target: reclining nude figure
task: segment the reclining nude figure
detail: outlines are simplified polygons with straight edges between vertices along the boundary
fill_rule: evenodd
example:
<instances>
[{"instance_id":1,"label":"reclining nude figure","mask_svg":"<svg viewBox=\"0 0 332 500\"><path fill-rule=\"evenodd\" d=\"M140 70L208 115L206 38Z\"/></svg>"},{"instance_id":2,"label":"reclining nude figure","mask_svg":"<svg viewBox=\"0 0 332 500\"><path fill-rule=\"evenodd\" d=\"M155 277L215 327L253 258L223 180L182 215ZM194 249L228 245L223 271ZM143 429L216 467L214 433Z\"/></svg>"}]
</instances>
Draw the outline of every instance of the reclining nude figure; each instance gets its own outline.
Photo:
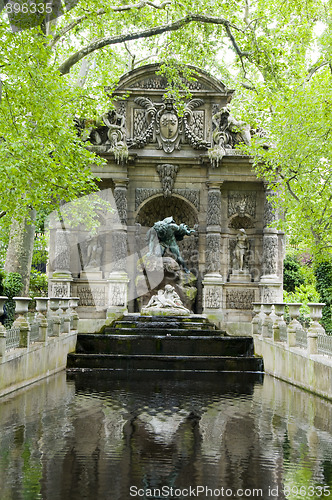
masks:
<instances>
[{"instance_id":1,"label":"reclining nude figure","mask_svg":"<svg viewBox=\"0 0 332 500\"><path fill-rule=\"evenodd\" d=\"M182 240L184 236L192 234L195 230L189 228L186 224L182 223L179 225L175 223L173 217L168 217L161 221L157 221L147 233L147 236L149 244L149 249L148 256L152 255L163 256L168 248L173 255L175 259L182 267L187 274L189 272L183 259L180 254L179 248L177 242Z\"/></svg>"}]
</instances>

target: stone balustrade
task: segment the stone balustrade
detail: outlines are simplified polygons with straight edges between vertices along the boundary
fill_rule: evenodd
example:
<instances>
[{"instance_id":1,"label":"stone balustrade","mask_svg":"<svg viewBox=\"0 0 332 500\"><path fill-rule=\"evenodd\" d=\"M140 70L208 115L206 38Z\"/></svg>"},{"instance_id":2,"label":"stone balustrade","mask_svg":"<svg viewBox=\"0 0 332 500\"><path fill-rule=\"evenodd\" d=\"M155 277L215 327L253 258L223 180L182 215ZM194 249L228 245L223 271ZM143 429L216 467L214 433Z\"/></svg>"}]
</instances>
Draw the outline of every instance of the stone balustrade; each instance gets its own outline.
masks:
<instances>
[{"instance_id":1,"label":"stone balustrade","mask_svg":"<svg viewBox=\"0 0 332 500\"><path fill-rule=\"evenodd\" d=\"M299 347L307 350L307 354L324 354L332 357L332 335L327 335L323 327L320 323L322 316L323 303L308 303L310 314L308 319L309 327L304 326L300 321L300 308L302 304L298 303L277 303L273 304L261 303L254 303L254 314L252 322L252 328L253 336L259 336L270 339L274 342L282 343L283 342L289 347ZM284 318L286 307L288 311L289 318L287 324Z\"/></svg>"},{"instance_id":2,"label":"stone balustrade","mask_svg":"<svg viewBox=\"0 0 332 500\"><path fill-rule=\"evenodd\" d=\"M300 303L290 304L278 303L270 304L254 303L254 316L252 322L252 330L254 342L255 354L263 357L264 372L268 374L326 398L332 400L332 335L327 335L320 323L324 303L308 303L310 313L308 318L300 318ZM272 324L272 336L271 333L271 322Z\"/></svg>"},{"instance_id":3,"label":"stone balustrade","mask_svg":"<svg viewBox=\"0 0 332 500\"><path fill-rule=\"evenodd\" d=\"M0 322L0 363L4 360L6 353L14 349L28 349L30 345L37 342L47 344L51 337L59 337L64 334L69 334L78 330L78 315L76 311L78 304L78 297L65 298L45 297L36 297L36 312L32 313L28 311L29 304L32 299L25 297L14 297L15 305L15 320L11 328L6 328ZM4 314L4 304L8 297L0 297L0 319Z\"/></svg>"}]
</instances>

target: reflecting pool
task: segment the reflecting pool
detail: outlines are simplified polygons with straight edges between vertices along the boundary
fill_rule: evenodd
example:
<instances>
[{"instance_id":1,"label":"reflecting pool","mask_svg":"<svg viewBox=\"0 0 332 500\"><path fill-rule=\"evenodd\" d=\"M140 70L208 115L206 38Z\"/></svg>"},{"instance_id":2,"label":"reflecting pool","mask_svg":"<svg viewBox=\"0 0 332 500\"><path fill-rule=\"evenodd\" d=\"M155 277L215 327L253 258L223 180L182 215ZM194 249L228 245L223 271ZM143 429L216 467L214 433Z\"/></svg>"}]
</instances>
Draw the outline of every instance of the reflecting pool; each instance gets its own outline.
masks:
<instances>
[{"instance_id":1,"label":"reflecting pool","mask_svg":"<svg viewBox=\"0 0 332 500\"><path fill-rule=\"evenodd\" d=\"M35 385L0 399L0 500L110 500L151 499L226 498L301 499L332 498L332 403L270 377L254 374L155 374L114 375L108 372L69 374L63 372Z\"/></svg>"}]
</instances>

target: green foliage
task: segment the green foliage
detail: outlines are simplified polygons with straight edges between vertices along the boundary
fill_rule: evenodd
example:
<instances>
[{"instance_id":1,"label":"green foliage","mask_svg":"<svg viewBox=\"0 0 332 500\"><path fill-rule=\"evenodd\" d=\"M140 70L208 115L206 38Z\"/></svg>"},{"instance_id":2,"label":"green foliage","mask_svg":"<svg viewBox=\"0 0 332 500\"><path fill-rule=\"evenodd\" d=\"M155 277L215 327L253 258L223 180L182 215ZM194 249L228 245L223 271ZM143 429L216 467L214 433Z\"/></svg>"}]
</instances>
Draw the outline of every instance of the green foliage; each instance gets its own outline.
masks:
<instances>
[{"instance_id":1,"label":"green foliage","mask_svg":"<svg viewBox=\"0 0 332 500\"><path fill-rule=\"evenodd\" d=\"M304 283L304 279L301 273L301 267L298 261L293 257L287 255L284 261L283 287L286 292L294 292L296 288Z\"/></svg>"},{"instance_id":2,"label":"green foliage","mask_svg":"<svg viewBox=\"0 0 332 500\"><path fill-rule=\"evenodd\" d=\"M36 233L34 244L32 260L32 268L39 271L46 268L47 261L48 257L47 244L48 246L48 238L46 234L40 233Z\"/></svg>"},{"instance_id":3,"label":"green foliage","mask_svg":"<svg viewBox=\"0 0 332 500\"><path fill-rule=\"evenodd\" d=\"M30 287L29 294L31 298L43 296L47 296L48 294L48 280L47 275L36 270L32 270L30 277Z\"/></svg>"},{"instance_id":4,"label":"green foliage","mask_svg":"<svg viewBox=\"0 0 332 500\"><path fill-rule=\"evenodd\" d=\"M20 274L18 273L5 273L5 275L2 282L4 294L10 299L14 297L15 296L19 296L21 292L22 288L22 279Z\"/></svg>"},{"instance_id":5,"label":"green foliage","mask_svg":"<svg viewBox=\"0 0 332 500\"><path fill-rule=\"evenodd\" d=\"M15 302L12 297L19 296L23 287L21 275L18 273L5 273L2 283L4 295L8 297L8 299L5 303L4 308L5 316L4 321L4 325L8 328L10 328L14 320L15 310Z\"/></svg>"},{"instance_id":6,"label":"green foliage","mask_svg":"<svg viewBox=\"0 0 332 500\"><path fill-rule=\"evenodd\" d=\"M287 212L287 229L311 248L316 255L328 253L332 248L332 143L331 138L332 104L332 86L330 72L332 48L330 0L294 0L288 3L281 0L217 0L150 2L105 2L101 0L85 0L58 18L57 22L12 34L4 8L0 15L2 101L0 105L0 134L4 139L0 144L0 190L3 209L12 215L19 206L33 207L39 210L48 210L50 206L92 191L97 187L89 166L103 163L78 139L74 125L74 116L96 119L113 105L112 90L123 73L147 62L162 61L161 71L168 79L168 93L174 95L181 109L181 92L189 95L180 76L185 64L192 64L207 70L237 91L233 103L233 113L250 124L258 132L250 150L256 157L256 171L273 184L279 195L278 205ZM267 143L272 147L262 148Z\"/></svg>"},{"instance_id":7,"label":"green foliage","mask_svg":"<svg viewBox=\"0 0 332 500\"><path fill-rule=\"evenodd\" d=\"M316 287L320 297L320 301L326 304L323 310L322 323L327 332L332 333L332 261L330 260L318 264L315 269L315 274L317 283Z\"/></svg>"}]
</instances>

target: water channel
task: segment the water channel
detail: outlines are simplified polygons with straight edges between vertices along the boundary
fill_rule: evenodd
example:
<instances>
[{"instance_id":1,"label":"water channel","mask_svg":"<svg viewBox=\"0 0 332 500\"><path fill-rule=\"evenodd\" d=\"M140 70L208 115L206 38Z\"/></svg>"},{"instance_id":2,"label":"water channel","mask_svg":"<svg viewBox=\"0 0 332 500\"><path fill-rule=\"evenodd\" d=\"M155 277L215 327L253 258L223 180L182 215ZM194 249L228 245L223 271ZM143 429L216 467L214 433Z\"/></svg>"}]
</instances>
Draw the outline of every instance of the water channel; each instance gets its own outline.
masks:
<instances>
[{"instance_id":1,"label":"water channel","mask_svg":"<svg viewBox=\"0 0 332 500\"><path fill-rule=\"evenodd\" d=\"M180 375L147 373L120 376L104 372L98 374L89 372L73 375L62 373L0 399L0 500L110 500L151 499L224 498L303 499L332 498L332 403L265 375L249 374L184 374Z\"/></svg>"}]
</instances>

